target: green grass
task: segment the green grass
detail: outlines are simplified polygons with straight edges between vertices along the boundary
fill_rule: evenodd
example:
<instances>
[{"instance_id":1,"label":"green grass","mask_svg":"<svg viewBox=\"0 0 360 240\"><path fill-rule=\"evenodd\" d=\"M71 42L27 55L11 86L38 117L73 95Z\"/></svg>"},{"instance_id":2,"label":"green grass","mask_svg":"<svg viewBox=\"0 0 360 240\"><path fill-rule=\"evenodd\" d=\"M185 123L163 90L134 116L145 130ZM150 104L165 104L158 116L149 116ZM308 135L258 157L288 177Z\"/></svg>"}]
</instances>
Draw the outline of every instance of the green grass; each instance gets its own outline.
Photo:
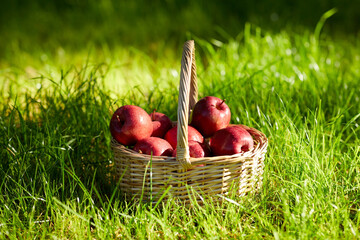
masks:
<instances>
[{"instance_id":1,"label":"green grass","mask_svg":"<svg viewBox=\"0 0 360 240\"><path fill-rule=\"evenodd\" d=\"M192 34L187 37L195 38L200 96L215 95L226 99L232 113L231 121L257 128L268 136L269 142L263 186L259 194L246 197L229 196L223 204L216 204L210 200L190 208L172 199L156 206L124 200L120 190L110 176L112 156L108 126L112 112L118 107L125 104L139 105L149 112L156 108L176 120L177 100L181 51L181 46L167 45L165 41L159 41L156 50L150 53L140 48L124 46L111 47L105 44L78 51L38 52L41 59L30 65L33 56L19 50L17 54L21 68L13 64L16 59L11 57L1 72L0 79L5 87L1 91L0 127L0 238L20 239L39 238L81 239L85 238L108 239L118 238L125 239L179 239L257 239L264 238L287 239L360 239L360 102L359 98L360 58L359 41L353 35L347 39L331 37L312 30L268 32L248 22L237 36L223 36L223 40L206 40Z\"/></svg>"}]
</instances>

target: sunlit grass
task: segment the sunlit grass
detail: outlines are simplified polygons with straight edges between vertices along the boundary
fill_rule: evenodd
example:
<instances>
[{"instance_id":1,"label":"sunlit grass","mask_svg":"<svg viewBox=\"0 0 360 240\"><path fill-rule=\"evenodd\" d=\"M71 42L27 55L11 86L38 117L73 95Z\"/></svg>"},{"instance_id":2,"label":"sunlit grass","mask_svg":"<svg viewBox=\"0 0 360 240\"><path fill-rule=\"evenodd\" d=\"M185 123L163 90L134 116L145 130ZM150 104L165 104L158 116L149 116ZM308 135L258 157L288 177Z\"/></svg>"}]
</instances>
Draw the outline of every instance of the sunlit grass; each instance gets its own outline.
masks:
<instances>
[{"instance_id":1,"label":"sunlit grass","mask_svg":"<svg viewBox=\"0 0 360 240\"><path fill-rule=\"evenodd\" d=\"M335 40L325 36L316 39L312 31L305 31L301 34L285 31L273 34L247 23L244 32L226 41L206 41L195 36L197 60L200 96L213 95L225 98L232 111L232 121L257 128L268 136L269 142L263 188L258 195L243 197L231 196L219 205L209 200L190 208L172 199L156 206L124 200L118 187L111 177L112 152L109 146L110 136L108 125L112 111L123 104L136 104L148 111L158 109L176 120L177 101L181 48L167 49L165 44L158 52L150 54L134 48L103 48L76 53L64 53L64 59L48 56L48 65L36 64L32 73L24 72L23 67L30 63L30 56L20 64L21 68L11 65L0 76L6 87L2 92L0 123L1 162L0 169L0 238L63 238L67 239L88 238L106 239L157 238L175 239L182 238L196 239L239 238L341 239L359 238L360 210L360 150L359 131L360 113L359 86L360 53L355 41Z\"/></svg>"}]
</instances>

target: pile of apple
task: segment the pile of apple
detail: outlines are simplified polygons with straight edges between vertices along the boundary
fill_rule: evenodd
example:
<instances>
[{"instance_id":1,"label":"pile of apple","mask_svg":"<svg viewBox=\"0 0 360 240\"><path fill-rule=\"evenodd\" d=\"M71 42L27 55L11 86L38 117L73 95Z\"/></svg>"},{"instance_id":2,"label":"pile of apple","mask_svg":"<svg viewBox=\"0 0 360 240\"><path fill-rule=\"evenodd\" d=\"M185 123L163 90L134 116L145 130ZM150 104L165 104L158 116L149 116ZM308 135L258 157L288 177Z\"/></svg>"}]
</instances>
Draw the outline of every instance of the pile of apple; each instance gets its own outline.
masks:
<instances>
[{"instance_id":1,"label":"pile of apple","mask_svg":"<svg viewBox=\"0 0 360 240\"><path fill-rule=\"evenodd\" d=\"M227 155L231 155L251 150L254 144L253 139L249 132L239 125L230 124L231 113L229 108L225 101L213 96L207 96L198 101L195 105L192 112L192 119L188 129L188 141L190 157L198 158L205 157ZM155 111L149 114L143 109L137 106L131 105L126 105L117 109L112 116L110 123L110 131L114 139L123 145L127 146L137 152L155 156L176 156L177 134L177 126L172 127L172 122L169 117L162 113Z\"/></svg>"}]
</instances>

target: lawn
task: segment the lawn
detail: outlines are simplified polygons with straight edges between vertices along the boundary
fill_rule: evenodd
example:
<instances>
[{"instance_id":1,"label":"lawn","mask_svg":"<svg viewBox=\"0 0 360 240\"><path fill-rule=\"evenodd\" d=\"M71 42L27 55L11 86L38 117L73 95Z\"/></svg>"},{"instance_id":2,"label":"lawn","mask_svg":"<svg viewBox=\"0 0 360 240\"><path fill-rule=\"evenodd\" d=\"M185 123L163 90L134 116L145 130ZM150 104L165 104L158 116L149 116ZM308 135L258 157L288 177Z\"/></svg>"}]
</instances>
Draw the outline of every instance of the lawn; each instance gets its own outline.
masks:
<instances>
[{"instance_id":1,"label":"lawn","mask_svg":"<svg viewBox=\"0 0 360 240\"><path fill-rule=\"evenodd\" d=\"M151 15L140 0L128 5L103 0L97 9L95 1L78 1L76 5L66 2L46 5L47 12L41 6L47 2L39 0L33 4L21 6L16 2L9 6L9 13L1 16L1 21L14 13L7 26L1 23L0 70L0 82L2 86L0 103L0 239L7 239L273 239L360 239L360 43L356 29L354 8L339 6L335 9L325 1L318 1L323 8L314 8L301 26L301 14L308 12L305 3L298 3L293 20L282 7L266 5L258 11L272 17L270 22L262 15L256 15L252 4L245 5L242 19L230 5L219 7L219 14L208 20L217 6L212 0L202 11L201 4L188 3L187 8L178 1L167 1L168 8L162 7L160 1L154 1L155 14ZM173 199L153 205L124 199L121 190L112 177L113 156L110 145L109 121L114 110L125 104L135 104L150 112L157 109L176 121L182 45L186 39L195 39L199 97L210 96L224 97L232 112L231 122L256 128L266 134L270 142L265 160L264 184L259 192L245 197L230 195L221 205L208 198L191 208ZM111 25L119 19L132 20L135 24L125 23ZM37 15L26 14L26 8L37 11ZM87 9L76 14L76 6ZM30 20L33 16L39 24L33 25ZM174 24L168 24L167 19L174 19ZM194 19L204 25L192 24Z\"/></svg>"}]
</instances>

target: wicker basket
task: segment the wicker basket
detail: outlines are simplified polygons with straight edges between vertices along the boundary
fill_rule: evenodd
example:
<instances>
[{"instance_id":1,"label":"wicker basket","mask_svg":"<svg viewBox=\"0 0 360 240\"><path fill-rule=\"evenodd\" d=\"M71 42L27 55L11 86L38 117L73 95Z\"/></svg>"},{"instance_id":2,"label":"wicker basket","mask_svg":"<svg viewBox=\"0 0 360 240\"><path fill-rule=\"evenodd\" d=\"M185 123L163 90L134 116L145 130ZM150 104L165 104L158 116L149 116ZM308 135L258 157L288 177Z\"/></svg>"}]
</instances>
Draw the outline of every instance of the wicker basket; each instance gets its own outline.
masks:
<instances>
[{"instance_id":1,"label":"wicker basket","mask_svg":"<svg viewBox=\"0 0 360 240\"><path fill-rule=\"evenodd\" d=\"M194 193L198 200L205 196L212 196L221 201L223 196L235 191L239 195L244 195L251 191L255 191L261 187L265 155L268 143L266 136L256 129L245 126L243 126L253 137L255 142L253 150L243 153L225 156L218 156L202 158L189 158L188 143L188 125L189 113L197 101L197 86L194 41L187 41L184 45L181 65L181 69L178 106L178 121L173 123L178 125L177 140L177 157L162 157L140 154L120 144L113 139L111 143L114 154L115 171L116 177L120 182L120 189L128 196L145 201L155 201L159 199L170 195L179 199L184 202L188 202L190 197L189 193Z\"/></svg>"}]
</instances>

